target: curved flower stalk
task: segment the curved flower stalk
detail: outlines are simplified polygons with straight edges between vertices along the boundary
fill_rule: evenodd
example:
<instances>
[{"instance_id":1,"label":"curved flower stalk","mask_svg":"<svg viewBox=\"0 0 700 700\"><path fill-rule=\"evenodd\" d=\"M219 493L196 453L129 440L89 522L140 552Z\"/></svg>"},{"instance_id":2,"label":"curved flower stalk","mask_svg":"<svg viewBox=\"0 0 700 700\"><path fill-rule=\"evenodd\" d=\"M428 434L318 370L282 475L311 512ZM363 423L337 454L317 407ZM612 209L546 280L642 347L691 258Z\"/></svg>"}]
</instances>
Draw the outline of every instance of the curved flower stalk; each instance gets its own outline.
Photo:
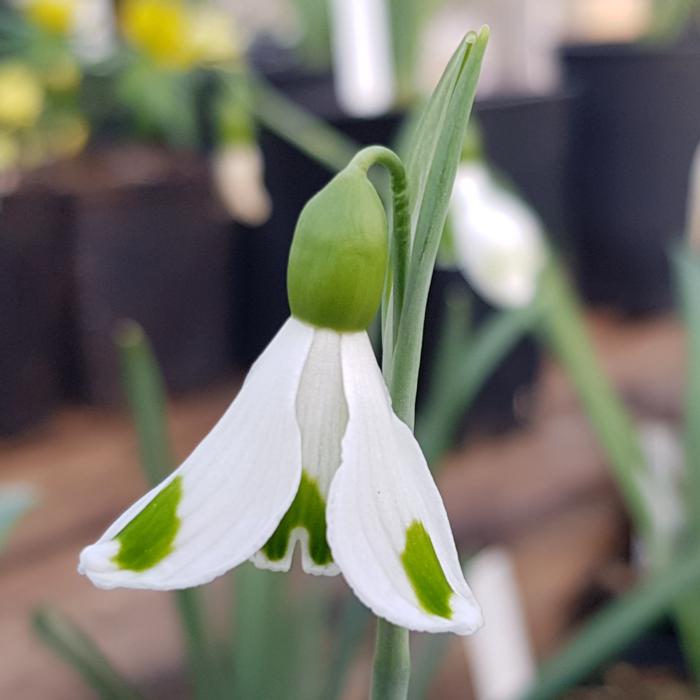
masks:
<instances>
[{"instance_id":1,"label":"curved flower stalk","mask_svg":"<svg viewBox=\"0 0 700 700\"><path fill-rule=\"evenodd\" d=\"M380 302L387 264L387 227L384 209L364 170L353 162L305 206L297 225L288 268L288 289L292 315L251 369L241 391L223 417L182 466L120 516L97 542L82 551L79 569L98 586L168 589L202 585L248 559L260 567L287 572L298 544L303 569L311 574L343 575L359 599L381 617L412 630L469 634L481 626L481 612L463 576L444 506L419 447L409 428L396 416L366 332Z\"/></svg>"},{"instance_id":2,"label":"curved flower stalk","mask_svg":"<svg viewBox=\"0 0 700 700\"><path fill-rule=\"evenodd\" d=\"M535 299L539 276L546 263L547 255L541 223L530 209L512 193L499 184L484 162L478 159L469 159L461 163L456 174L451 203L451 223L453 251L457 264L467 279L481 296L497 307L516 308L527 306Z\"/></svg>"}]
</instances>

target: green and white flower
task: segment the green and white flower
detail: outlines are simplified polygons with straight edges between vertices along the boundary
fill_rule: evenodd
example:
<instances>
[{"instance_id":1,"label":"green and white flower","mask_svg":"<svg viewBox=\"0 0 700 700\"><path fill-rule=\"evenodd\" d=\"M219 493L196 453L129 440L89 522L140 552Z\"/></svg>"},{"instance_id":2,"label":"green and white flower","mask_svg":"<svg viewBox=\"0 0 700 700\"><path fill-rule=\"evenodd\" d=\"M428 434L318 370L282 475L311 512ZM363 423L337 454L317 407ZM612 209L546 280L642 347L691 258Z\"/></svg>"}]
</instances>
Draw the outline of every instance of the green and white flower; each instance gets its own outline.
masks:
<instances>
[{"instance_id":1,"label":"green and white flower","mask_svg":"<svg viewBox=\"0 0 700 700\"><path fill-rule=\"evenodd\" d=\"M457 173L452 194L450 219L452 227L454 254L458 265L466 278L481 296L496 307L516 308L526 306L532 302L536 294L539 275L545 265L547 257L541 224L533 213L523 202L497 182L485 164L477 159L461 163Z\"/></svg>"},{"instance_id":2,"label":"green and white flower","mask_svg":"<svg viewBox=\"0 0 700 700\"><path fill-rule=\"evenodd\" d=\"M359 599L379 616L413 630L470 634L481 625L481 612L463 576L444 505L419 446L409 428L396 415L365 330L374 316L381 296L386 264L386 218L377 194L364 175L349 169L337 176L301 213L290 257L288 285L292 315L258 359L228 411L182 466L119 517L96 543L82 551L79 570L100 587L171 589L202 585L249 559L260 567L287 572L298 543L303 570L313 574L335 575L341 572Z\"/></svg>"}]
</instances>

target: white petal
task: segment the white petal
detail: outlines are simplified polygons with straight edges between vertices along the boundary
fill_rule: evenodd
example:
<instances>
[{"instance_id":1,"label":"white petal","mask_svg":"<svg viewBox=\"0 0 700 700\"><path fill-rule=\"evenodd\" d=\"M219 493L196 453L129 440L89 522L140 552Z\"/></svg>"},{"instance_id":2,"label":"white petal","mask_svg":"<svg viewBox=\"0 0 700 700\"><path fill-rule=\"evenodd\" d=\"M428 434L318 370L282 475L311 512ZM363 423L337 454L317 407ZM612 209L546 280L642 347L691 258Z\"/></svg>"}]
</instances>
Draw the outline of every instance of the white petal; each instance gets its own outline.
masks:
<instances>
[{"instance_id":1,"label":"white petal","mask_svg":"<svg viewBox=\"0 0 700 700\"><path fill-rule=\"evenodd\" d=\"M394 415L385 386L366 333L343 335L341 349L343 377L349 420L342 446L342 462L332 484L328 509L328 536L333 554L343 574L357 596L378 615L394 623L417 631L471 633L481 625L480 610L464 579L453 538L442 500L418 445L409 428ZM449 604L447 613L435 613L436 608L425 604L425 589L414 588L402 559L406 552L409 528L422 528L434 548L434 566L428 566L429 584L445 590L443 602Z\"/></svg>"},{"instance_id":2,"label":"white petal","mask_svg":"<svg viewBox=\"0 0 700 700\"><path fill-rule=\"evenodd\" d=\"M468 163L460 166L455 181L451 204L451 220L453 224L455 254L466 278L485 299L496 306L509 307L522 307L530 303L535 296L539 274L544 266L546 255L540 223L531 211L512 194L497 184L482 163Z\"/></svg>"},{"instance_id":3,"label":"white petal","mask_svg":"<svg viewBox=\"0 0 700 700\"><path fill-rule=\"evenodd\" d=\"M332 479L341 462L341 441L347 425L348 415L343 391L340 356L341 335L333 331L317 329L302 374L296 404L297 418L302 432L302 463L305 476L300 491L304 488L306 501L295 510L294 520L306 519L311 532L304 525L294 524L289 532L280 532L279 552L285 552L278 559L270 560L263 549L254 556L253 561L258 567L287 572L291 565L296 542L301 542L302 567L307 573L333 575L340 573L337 564L326 559L331 555L327 545L325 508ZM310 549L310 536L318 548L313 555Z\"/></svg>"},{"instance_id":4,"label":"white petal","mask_svg":"<svg viewBox=\"0 0 700 700\"><path fill-rule=\"evenodd\" d=\"M301 476L301 437L295 413L295 403L302 371L313 337L313 330L308 326L290 318L251 369L238 395L225 414L179 469L138 501L111 525L97 543L82 551L79 569L98 586L109 588L120 586L161 589L184 588L208 582L250 557L273 533L297 492ZM177 477L181 479L181 497L175 510L180 522L169 553L149 567L138 571L120 566L113 560L125 543L116 536ZM137 550L157 545L136 539Z\"/></svg>"}]
</instances>

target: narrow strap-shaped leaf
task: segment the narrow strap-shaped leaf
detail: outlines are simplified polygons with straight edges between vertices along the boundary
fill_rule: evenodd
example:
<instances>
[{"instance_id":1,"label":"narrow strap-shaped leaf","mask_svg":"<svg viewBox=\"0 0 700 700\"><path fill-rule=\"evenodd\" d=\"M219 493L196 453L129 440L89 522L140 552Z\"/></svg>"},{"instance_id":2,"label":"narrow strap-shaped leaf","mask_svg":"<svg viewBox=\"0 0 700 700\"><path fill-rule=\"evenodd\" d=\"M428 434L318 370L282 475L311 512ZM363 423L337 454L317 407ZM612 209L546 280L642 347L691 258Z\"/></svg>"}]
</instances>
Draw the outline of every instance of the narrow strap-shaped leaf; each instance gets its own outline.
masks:
<instances>
[{"instance_id":1,"label":"narrow strap-shaped leaf","mask_svg":"<svg viewBox=\"0 0 700 700\"><path fill-rule=\"evenodd\" d=\"M253 97L251 110L266 127L332 172L340 171L348 164L360 147L350 139L274 89L260 76L255 75L250 80Z\"/></svg>"},{"instance_id":2,"label":"narrow strap-shaped leaf","mask_svg":"<svg viewBox=\"0 0 700 700\"><path fill-rule=\"evenodd\" d=\"M465 304L448 304L448 311L445 322L446 327L441 344L446 346L437 359L439 366L426 403L418 419L416 433L429 464L433 465L450 446L450 442L461 416L465 413L484 384L514 346L536 324L541 310L534 305L521 309L510 310L497 313L480 327L467 341L465 328L466 320Z\"/></svg>"},{"instance_id":3,"label":"narrow strap-shaped leaf","mask_svg":"<svg viewBox=\"0 0 700 700\"><path fill-rule=\"evenodd\" d=\"M399 326L392 364L390 382L396 412L408 425L413 425L415 397L427 295L438 248L446 220L453 183L474 98L479 74L489 35L488 29L483 27L478 36L468 35L459 47L433 97L428 103L424 117L415 134L415 146L408 158L407 167L414 234L405 301L400 320L394 319Z\"/></svg>"},{"instance_id":4,"label":"narrow strap-shaped leaf","mask_svg":"<svg viewBox=\"0 0 700 700\"><path fill-rule=\"evenodd\" d=\"M56 610L42 608L34 612L32 623L35 630L44 643L51 648L71 666L77 671L102 700L142 700L143 696L134 689L129 683L112 665L92 640L78 627Z\"/></svg>"},{"instance_id":5,"label":"narrow strap-shaped leaf","mask_svg":"<svg viewBox=\"0 0 700 700\"><path fill-rule=\"evenodd\" d=\"M700 548L696 547L675 559L663 572L639 584L636 589L609 605L587 623L570 644L543 665L534 686L522 700L553 700L561 697L564 692L593 674L601 665L610 660L666 614L680 596L700 585Z\"/></svg>"},{"instance_id":6,"label":"narrow strap-shaped leaf","mask_svg":"<svg viewBox=\"0 0 700 700\"><path fill-rule=\"evenodd\" d=\"M170 471L173 465L166 423L166 401L163 380L149 343L141 327L133 322L127 321L117 330L116 341L120 354L124 387L137 431L141 465L150 486L156 486ZM174 592L175 601L184 635L189 663L197 697L201 700L211 700L219 696L218 675L206 633L206 624L200 590L196 589L185 589Z\"/></svg>"}]
</instances>

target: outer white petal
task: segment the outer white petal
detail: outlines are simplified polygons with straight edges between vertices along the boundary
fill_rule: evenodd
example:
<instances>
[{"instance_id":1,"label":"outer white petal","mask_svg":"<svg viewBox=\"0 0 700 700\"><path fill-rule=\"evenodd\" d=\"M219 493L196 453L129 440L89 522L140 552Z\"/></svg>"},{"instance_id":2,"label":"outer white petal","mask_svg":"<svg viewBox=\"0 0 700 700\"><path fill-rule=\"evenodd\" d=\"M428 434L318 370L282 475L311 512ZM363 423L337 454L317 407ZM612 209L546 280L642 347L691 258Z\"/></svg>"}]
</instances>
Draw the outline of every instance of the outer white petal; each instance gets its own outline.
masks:
<instances>
[{"instance_id":1,"label":"outer white petal","mask_svg":"<svg viewBox=\"0 0 700 700\"><path fill-rule=\"evenodd\" d=\"M455 181L451 204L451 218L453 225L455 252L464 275L483 297L496 306L509 307L527 306L533 299L537 289L538 276L547 260L540 222L520 200L497 184L482 163L465 163L460 166Z\"/></svg>"},{"instance_id":2,"label":"outer white petal","mask_svg":"<svg viewBox=\"0 0 700 700\"><path fill-rule=\"evenodd\" d=\"M417 442L408 427L394 415L390 400L366 333L343 335L341 348L343 377L349 420L342 446L342 463L332 484L328 508L328 534L333 554L343 574L357 596L378 615L394 623L417 631L471 633L481 625L481 611L464 579L444 505ZM452 611L450 619L426 612L419 602L401 560L406 544L407 528L416 521L422 523L432 542L437 558L452 592L449 600Z\"/></svg>"},{"instance_id":3,"label":"outer white petal","mask_svg":"<svg viewBox=\"0 0 700 700\"><path fill-rule=\"evenodd\" d=\"M297 418L302 432L302 463L304 471L318 487L321 495L326 503L332 480L341 462L341 441L347 425L348 415L343 389L340 357L341 347L341 335L331 330L316 329L300 382L296 405ZM309 574L337 575L340 571L335 563L321 565L314 562L309 550L309 533L304 527L297 527L291 531L285 556L273 562L261 550L252 558L256 566L277 571L289 571L297 540L301 543L302 568Z\"/></svg>"},{"instance_id":4,"label":"outer white petal","mask_svg":"<svg viewBox=\"0 0 700 700\"><path fill-rule=\"evenodd\" d=\"M139 500L111 525L97 543L81 552L79 571L86 574L97 586L165 589L184 588L206 583L247 559L268 540L294 498L301 477L301 438L295 412L295 402L301 375L313 336L312 328L290 318L253 366L237 397L217 424L181 466L163 482ZM114 538L177 476L182 477L182 496L177 508L180 525L170 554L142 573L120 568L112 561L121 544Z\"/></svg>"}]
</instances>

